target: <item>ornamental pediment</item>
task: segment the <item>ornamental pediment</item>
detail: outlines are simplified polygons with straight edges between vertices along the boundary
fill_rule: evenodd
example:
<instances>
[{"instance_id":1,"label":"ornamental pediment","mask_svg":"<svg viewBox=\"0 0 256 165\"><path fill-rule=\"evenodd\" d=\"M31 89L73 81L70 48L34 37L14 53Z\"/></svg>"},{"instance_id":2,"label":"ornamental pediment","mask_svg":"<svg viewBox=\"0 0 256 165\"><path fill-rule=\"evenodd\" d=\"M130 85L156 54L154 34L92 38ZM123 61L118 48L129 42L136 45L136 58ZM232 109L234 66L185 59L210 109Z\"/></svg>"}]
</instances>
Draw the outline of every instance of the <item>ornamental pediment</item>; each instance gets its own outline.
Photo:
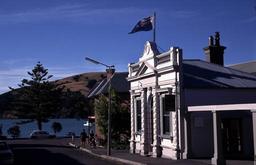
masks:
<instances>
[{"instance_id":1,"label":"ornamental pediment","mask_svg":"<svg viewBox=\"0 0 256 165\"><path fill-rule=\"evenodd\" d=\"M155 57L154 56L159 54L159 52L157 48L157 45L153 42L147 41L145 45L144 46L144 50L142 56L139 61L143 61L149 58Z\"/></svg>"}]
</instances>

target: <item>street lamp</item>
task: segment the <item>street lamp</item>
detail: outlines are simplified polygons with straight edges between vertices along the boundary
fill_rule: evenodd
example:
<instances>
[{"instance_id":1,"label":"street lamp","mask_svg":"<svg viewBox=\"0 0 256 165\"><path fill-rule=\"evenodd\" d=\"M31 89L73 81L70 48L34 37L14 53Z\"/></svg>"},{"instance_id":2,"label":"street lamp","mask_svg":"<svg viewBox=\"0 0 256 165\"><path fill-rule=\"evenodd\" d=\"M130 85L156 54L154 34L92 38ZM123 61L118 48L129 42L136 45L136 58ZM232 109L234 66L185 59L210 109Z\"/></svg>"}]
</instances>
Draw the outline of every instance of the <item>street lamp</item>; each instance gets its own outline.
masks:
<instances>
[{"instance_id":1,"label":"street lamp","mask_svg":"<svg viewBox=\"0 0 256 165\"><path fill-rule=\"evenodd\" d=\"M107 68L106 70L107 74L111 74L108 78L107 76L109 83L109 89L108 87L109 96L108 94L109 98L108 113L108 126L107 143L107 155L110 156L111 154L111 108L112 110L111 105L112 105L111 102L111 82L112 76L115 70L114 67L114 65L107 65L105 64L90 58L87 57L84 59L92 63L102 65L106 67Z\"/></svg>"}]
</instances>

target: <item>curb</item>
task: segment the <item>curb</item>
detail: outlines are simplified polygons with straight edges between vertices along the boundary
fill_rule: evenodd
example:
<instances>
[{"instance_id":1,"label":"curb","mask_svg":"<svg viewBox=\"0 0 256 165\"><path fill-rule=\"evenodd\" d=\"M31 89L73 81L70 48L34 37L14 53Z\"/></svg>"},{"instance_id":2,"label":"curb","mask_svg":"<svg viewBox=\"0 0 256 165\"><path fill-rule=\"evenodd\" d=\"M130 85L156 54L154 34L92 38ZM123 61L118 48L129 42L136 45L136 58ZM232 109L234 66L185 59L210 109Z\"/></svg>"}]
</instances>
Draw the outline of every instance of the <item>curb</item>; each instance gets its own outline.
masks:
<instances>
[{"instance_id":1,"label":"curb","mask_svg":"<svg viewBox=\"0 0 256 165\"><path fill-rule=\"evenodd\" d=\"M100 158L105 159L112 161L114 161L125 164L132 165L146 165L146 164L138 162L133 161L120 158L109 156L105 155L97 154L88 149L84 148L82 148L70 142L67 144L73 147L77 148L88 153L92 155Z\"/></svg>"}]
</instances>

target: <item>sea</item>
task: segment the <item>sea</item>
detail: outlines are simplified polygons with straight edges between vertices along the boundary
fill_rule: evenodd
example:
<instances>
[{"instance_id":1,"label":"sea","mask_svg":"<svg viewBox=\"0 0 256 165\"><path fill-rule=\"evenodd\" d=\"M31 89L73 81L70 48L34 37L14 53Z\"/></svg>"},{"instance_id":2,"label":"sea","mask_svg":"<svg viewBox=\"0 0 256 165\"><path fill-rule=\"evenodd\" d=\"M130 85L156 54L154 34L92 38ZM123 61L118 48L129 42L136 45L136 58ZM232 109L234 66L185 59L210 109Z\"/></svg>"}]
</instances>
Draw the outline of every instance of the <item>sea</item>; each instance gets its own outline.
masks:
<instances>
[{"instance_id":1,"label":"sea","mask_svg":"<svg viewBox=\"0 0 256 165\"><path fill-rule=\"evenodd\" d=\"M48 122L42 124L42 130L49 132L50 134L54 134L54 132L52 128L52 124L53 122L57 122L61 123L62 127L62 130L55 135L58 137L64 137L68 135L70 131L71 132L75 133L76 136L80 136L79 135L84 128L87 133L95 130L95 125L93 124L88 125L88 121L84 119L76 119L70 118L66 119L67 118L63 119L51 119L50 118ZM17 125L20 127L20 134L19 138L30 138L30 133L34 130L38 130L36 121L27 123L23 121L29 121L26 119L0 119L0 127L2 127L2 135L7 136L9 139L12 136L8 135L7 130L11 127Z\"/></svg>"}]
</instances>

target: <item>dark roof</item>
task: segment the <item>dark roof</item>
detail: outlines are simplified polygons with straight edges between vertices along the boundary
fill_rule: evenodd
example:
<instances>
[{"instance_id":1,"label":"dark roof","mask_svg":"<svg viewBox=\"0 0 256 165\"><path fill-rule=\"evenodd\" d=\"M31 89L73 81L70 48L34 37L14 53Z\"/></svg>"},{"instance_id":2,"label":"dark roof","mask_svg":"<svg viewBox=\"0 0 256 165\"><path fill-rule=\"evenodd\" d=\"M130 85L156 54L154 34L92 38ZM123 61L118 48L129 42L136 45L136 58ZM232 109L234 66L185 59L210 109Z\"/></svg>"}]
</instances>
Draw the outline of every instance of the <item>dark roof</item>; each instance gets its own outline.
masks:
<instances>
[{"instance_id":1,"label":"dark roof","mask_svg":"<svg viewBox=\"0 0 256 165\"><path fill-rule=\"evenodd\" d=\"M207 62L206 61L196 60L183 60L183 65L184 87L187 88L256 88L256 76L227 67L225 67Z\"/></svg>"},{"instance_id":2,"label":"dark roof","mask_svg":"<svg viewBox=\"0 0 256 165\"><path fill-rule=\"evenodd\" d=\"M103 88L106 83L107 79L106 78L96 83L93 87L89 92L87 97L89 98L100 94L101 89Z\"/></svg>"},{"instance_id":3,"label":"dark roof","mask_svg":"<svg viewBox=\"0 0 256 165\"><path fill-rule=\"evenodd\" d=\"M128 77L128 72L118 72L116 73L115 73L111 81L111 85L114 90L119 93L125 93L129 92L130 88L130 85L126 78ZM106 77L105 79L104 79L96 84L89 93L88 96L88 98L96 96L100 94L103 94L108 93L109 81L108 82Z\"/></svg>"},{"instance_id":4,"label":"dark roof","mask_svg":"<svg viewBox=\"0 0 256 165\"><path fill-rule=\"evenodd\" d=\"M233 69L239 70L245 72L250 73L254 75L256 75L256 61L251 61L249 62L242 63L238 64L234 64L227 67L229 67Z\"/></svg>"}]
</instances>

